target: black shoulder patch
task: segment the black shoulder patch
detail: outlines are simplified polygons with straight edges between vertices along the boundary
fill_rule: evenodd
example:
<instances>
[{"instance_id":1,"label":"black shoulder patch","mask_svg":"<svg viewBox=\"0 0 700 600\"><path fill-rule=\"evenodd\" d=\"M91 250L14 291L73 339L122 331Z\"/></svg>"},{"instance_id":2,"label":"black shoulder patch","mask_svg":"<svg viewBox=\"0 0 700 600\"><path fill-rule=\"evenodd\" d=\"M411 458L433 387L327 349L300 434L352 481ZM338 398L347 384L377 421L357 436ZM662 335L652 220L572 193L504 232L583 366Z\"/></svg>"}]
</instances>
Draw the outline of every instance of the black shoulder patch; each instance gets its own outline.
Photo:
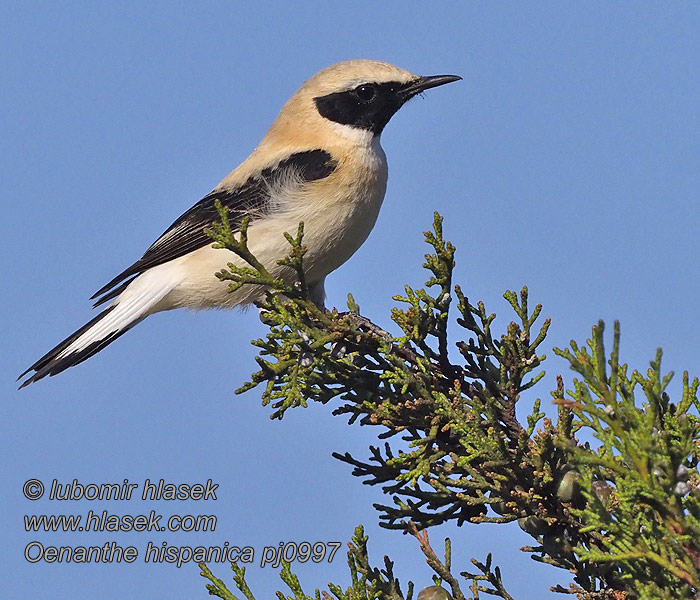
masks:
<instances>
[{"instance_id":1,"label":"black shoulder patch","mask_svg":"<svg viewBox=\"0 0 700 600\"><path fill-rule=\"evenodd\" d=\"M328 152L320 149L294 153L273 169L269 168L262 171L263 178L269 178L274 177L275 172L283 171L291 168L296 171L303 181L312 181L322 179L328 177L335 169L337 165Z\"/></svg>"},{"instance_id":2,"label":"black shoulder patch","mask_svg":"<svg viewBox=\"0 0 700 600\"><path fill-rule=\"evenodd\" d=\"M169 261L212 243L211 239L204 231L220 219L215 204L217 200L229 210L229 218L232 226L237 227L247 215L257 218L263 217L269 209L269 190L276 180L288 176L291 170L302 182L310 182L328 177L335 169L337 165L329 153L320 149L297 152L274 165L266 168L237 187L230 189L215 189L182 215L157 239L140 259L113 279L94 294L91 299L103 296L94 304L97 306L116 297L129 283L126 279L134 277L147 269ZM125 282L115 289L111 289L121 282Z\"/></svg>"}]
</instances>

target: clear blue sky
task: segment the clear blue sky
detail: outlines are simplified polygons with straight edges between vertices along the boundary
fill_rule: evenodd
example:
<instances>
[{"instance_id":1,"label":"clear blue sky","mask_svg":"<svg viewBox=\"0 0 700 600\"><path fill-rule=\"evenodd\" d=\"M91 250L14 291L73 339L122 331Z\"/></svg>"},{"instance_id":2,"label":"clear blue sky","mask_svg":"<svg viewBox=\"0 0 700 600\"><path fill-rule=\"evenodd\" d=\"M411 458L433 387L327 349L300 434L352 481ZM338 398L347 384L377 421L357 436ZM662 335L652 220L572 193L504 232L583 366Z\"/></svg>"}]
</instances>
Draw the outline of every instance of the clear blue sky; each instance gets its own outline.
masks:
<instances>
[{"instance_id":1,"label":"clear blue sky","mask_svg":"<svg viewBox=\"0 0 700 600\"><path fill-rule=\"evenodd\" d=\"M547 378L538 393L547 402L555 373L567 371L550 347L584 339L597 319L622 320L624 360L641 369L662 345L668 369L699 371L700 333L698 266L700 209L700 9L694 2L666 4L635 2L437 3L362 2L170 3L21 2L5 7L0 27L3 283L0 293L4 318L2 377L2 549L0 595L5 598L207 598L197 567L143 564L147 542L177 546L247 545L256 549L256 563L248 568L250 583L261 600L280 586L274 569L258 567L263 548L284 541L346 541L358 523L366 525L375 564L388 552L401 578L428 585L430 574L413 539L379 529L372 502L387 502L378 489L363 486L330 452L348 450L364 457L377 432L348 426L321 405L291 412L283 422L271 422L256 390L236 398L233 391L255 367L249 340L265 332L255 313L167 313L151 318L87 363L17 393L14 380L20 371L92 316L88 296L135 259L177 216L205 194L253 149L285 100L303 80L328 64L357 57L383 59L420 74L457 73L465 80L433 91L406 106L387 127L382 140L390 162L389 190L377 226L360 252L327 280L328 304L340 306L351 291L367 316L387 327L392 295L424 281L422 235L437 209L445 216L445 232L458 248L456 278L472 299L484 299L504 326L510 316L501 292L527 285L553 323L548 342ZM435 543L451 535L457 572L492 549L511 593L518 599L551 597L547 587L565 580L565 573L535 563L517 549L531 540L517 528L444 526L430 532ZM29 479L102 483L164 479L173 483L218 482L216 502L31 502L22 497L22 484ZM86 514L90 510L123 514L215 514L219 520L214 533L25 533L23 514ZM35 538L46 545L134 545L141 555L132 565L27 564L23 548ZM293 565L307 589L348 580L344 546L331 564ZM216 574L230 581L227 565L215 565Z\"/></svg>"}]
</instances>

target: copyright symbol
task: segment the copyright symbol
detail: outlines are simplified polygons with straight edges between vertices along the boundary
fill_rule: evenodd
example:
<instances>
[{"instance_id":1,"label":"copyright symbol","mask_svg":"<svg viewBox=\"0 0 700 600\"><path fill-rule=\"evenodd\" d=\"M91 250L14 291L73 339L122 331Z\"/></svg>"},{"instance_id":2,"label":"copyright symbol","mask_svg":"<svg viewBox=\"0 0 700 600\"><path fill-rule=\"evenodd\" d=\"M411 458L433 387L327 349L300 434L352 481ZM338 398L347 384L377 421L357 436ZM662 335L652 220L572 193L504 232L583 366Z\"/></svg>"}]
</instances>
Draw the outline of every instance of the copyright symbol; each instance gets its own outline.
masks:
<instances>
[{"instance_id":1,"label":"copyright symbol","mask_svg":"<svg viewBox=\"0 0 700 600\"><path fill-rule=\"evenodd\" d=\"M44 486L40 480L36 479L31 479L26 481L23 487L23 493L25 497L30 500L38 500L43 496L44 492Z\"/></svg>"}]
</instances>

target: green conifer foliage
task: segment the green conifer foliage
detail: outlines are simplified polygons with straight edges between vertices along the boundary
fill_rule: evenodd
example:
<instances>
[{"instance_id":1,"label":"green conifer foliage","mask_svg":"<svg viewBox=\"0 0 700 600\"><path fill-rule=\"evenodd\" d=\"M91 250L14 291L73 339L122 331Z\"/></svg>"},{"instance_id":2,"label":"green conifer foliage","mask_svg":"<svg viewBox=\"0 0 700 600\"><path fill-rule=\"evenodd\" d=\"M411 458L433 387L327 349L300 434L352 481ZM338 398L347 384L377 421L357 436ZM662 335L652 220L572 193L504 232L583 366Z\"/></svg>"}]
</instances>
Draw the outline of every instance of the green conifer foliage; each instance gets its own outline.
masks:
<instances>
[{"instance_id":1,"label":"green conifer foliage","mask_svg":"<svg viewBox=\"0 0 700 600\"><path fill-rule=\"evenodd\" d=\"M356 600L373 598L435 600L493 597L510 598L489 555L483 563L472 558L471 571L453 572L449 539L442 559L431 549L428 528L451 520L465 526L516 521L534 540L526 549L534 559L571 572L574 581L567 588L557 584L551 589L586 600L638 600L697 598L700 591L700 431L698 381L684 372L681 396L672 402L667 389L673 373L663 374L660 349L644 374L620 362L620 327L614 323L611 352L605 349L603 323L599 321L585 345L553 350L576 374L567 392L562 375L551 395L557 407L557 420L546 417L537 398L528 409L518 405L524 393L544 377L542 348L550 320L540 322L541 306L530 307L527 289L503 294L515 315L502 333L495 330L495 318L480 301L473 305L452 278L455 248L442 237L442 218L436 213L432 231L424 234L431 249L424 265L430 275L423 289L405 288L390 316L403 333L395 338L363 316L350 295L347 312L325 311L312 302L303 275L303 226L289 239L290 254L281 264L291 275L292 284L272 276L247 250L246 223L237 237L233 234L223 211L222 222L211 234L217 245L235 252L250 265L242 269L231 265L216 275L235 289L243 285L263 285L268 292L258 306L270 330L265 339L256 340L259 369L238 392L261 386L264 405L270 405L273 418L282 419L288 410L312 401L337 404L333 414L347 416L349 424L377 426L383 444L369 448L368 457L334 454L352 467L352 475L380 488L392 501L376 506L382 526L412 533L435 573L434 584L416 594L410 582L404 592L386 556L383 568L371 567L364 530L357 528L347 554L352 584L345 590L334 584L307 596L286 564L280 573L292 596L278 592L278 598ZM202 564L210 593L229 600L238 598ZM245 569L233 564L234 581L243 598L255 600L245 581ZM456 344L448 336L448 327L458 331Z\"/></svg>"}]
</instances>

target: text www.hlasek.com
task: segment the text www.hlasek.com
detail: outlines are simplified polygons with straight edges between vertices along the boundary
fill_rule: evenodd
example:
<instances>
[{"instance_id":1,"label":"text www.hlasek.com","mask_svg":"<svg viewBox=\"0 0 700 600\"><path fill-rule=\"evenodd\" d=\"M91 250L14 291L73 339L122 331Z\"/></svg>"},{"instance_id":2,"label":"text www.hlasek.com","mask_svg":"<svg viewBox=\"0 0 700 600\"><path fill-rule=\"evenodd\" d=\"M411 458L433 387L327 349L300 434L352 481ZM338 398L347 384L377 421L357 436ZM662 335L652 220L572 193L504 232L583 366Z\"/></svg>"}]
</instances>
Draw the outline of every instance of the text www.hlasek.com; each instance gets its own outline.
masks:
<instances>
[{"instance_id":1,"label":"text www.hlasek.com","mask_svg":"<svg viewBox=\"0 0 700 600\"><path fill-rule=\"evenodd\" d=\"M69 532L95 531L124 532L180 531L187 532L215 531L217 520L216 515L171 515L165 523L161 524L162 515L152 511L147 515L110 515L107 510L97 514L90 509L84 521L82 521L83 515L24 515L25 530L29 532L34 531L54 532L58 531Z\"/></svg>"}]
</instances>

